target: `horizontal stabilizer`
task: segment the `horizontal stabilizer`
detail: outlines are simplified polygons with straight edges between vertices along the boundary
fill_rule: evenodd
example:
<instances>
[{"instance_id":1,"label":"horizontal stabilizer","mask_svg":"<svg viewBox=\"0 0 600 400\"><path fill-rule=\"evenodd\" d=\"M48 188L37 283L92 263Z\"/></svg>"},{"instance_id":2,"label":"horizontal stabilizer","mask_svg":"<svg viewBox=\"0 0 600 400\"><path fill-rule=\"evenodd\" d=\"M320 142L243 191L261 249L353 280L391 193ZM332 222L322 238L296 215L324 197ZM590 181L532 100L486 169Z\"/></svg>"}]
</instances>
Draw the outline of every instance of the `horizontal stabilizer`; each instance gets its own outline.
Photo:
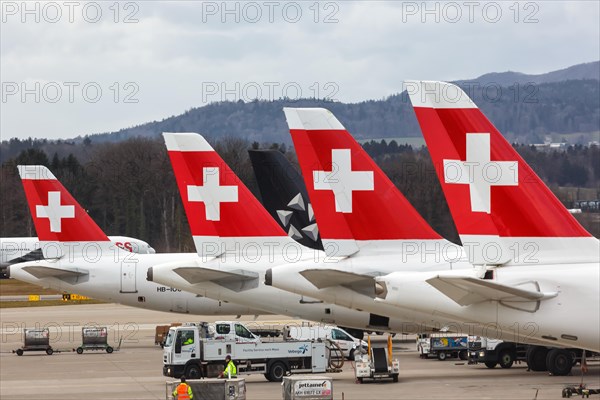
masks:
<instances>
[{"instance_id":1,"label":"horizontal stabilizer","mask_svg":"<svg viewBox=\"0 0 600 400\"><path fill-rule=\"evenodd\" d=\"M465 306L481 302L492 300L506 302L526 302L539 301L554 297L559 293L553 292L545 293L538 290L533 290L506 285L491 281L470 277L460 277L439 275L433 278L427 279L427 282L451 299L460 305ZM533 289L537 288L537 283L533 282L528 282Z\"/></svg>"},{"instance_id":2,"label":"horizontal stabilizer","mask_svg":"<svg viewBox=\"0 0 600 400\"><path fill-rule=\"evenodd\" d=\"M88 276L89 274L88 270L59 268L46 266L41 266L38 265L34 266L26 266L21 269L29 273L38 279L53 278L64 280L71 283L75 283L80 280L81 277Z\"/></svg>"},{"instance_id":3,"label":"horizontal stabilizer","mask_svg":"<svg viewBox=\"0 0 600 400\"><path fill-rule=\"evenodd\" d=\"M179 267L172 270L184 279L191 284L196 284L204 282L212 282L237 292L258 287L258 281L259 277L258 273L252 271L237 269L239 270L226 271L215 269L193 266L195 267Z\"/></svg>"},{"instance_id":4,"label":"horizontal stabilizer","mask_svg":"<svg viewBox=\"0 0 600 400\"><path fill-rule=\"evenodd\" d=\"M42 254L42 249L36 249L20 257L12 259L7 262L8 265L25 262L32 261L39 261L44 259L43 252Z\"/></svg>"},{"instance_id":5,"label":"horizontal stabilizer","mask_svg":"<svg viewBox=\"0 0 600 400\"><path fill-rule=\"evenodd\" d=\"M358 274L345 271L330 269L308 269L300 272L301 275L319 289L337 286L342 286L351 289L358 293L373 297L375 296L375 282L374 277L381 274L374 273L370 275L364 274Z\"/></svg>"}]
</instances>

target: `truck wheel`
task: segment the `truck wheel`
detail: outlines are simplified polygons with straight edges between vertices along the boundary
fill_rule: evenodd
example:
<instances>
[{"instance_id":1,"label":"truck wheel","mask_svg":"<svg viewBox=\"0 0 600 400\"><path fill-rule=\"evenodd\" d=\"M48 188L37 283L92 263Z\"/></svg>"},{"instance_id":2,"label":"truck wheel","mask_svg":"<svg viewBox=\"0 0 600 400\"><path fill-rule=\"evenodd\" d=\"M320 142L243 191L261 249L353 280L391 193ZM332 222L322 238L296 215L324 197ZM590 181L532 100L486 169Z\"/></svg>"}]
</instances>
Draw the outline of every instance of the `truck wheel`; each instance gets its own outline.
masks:
<instances>
[{"instance_id":1,"label":"truck wheel","mask_svg":"<svg viewBox=\"0 0 600 400\"><path fill-rule=\"evenodd\" d=\"M576 352L574 351L570 351L570 353L573 363L572 361L572 365L573 367L577 365L578 361L578 356Z\"/></svg>"},{"instance_id":2,"label":"truck wheel","mask_svg":"<svg viewBox=\"0 0 600 400\"><path fill-rule=\"evenodd\" d=\"M443 352L439 352L437 356L438 360L442 361L446 360L447 356L447 354Z\"/></svg>"},{"instance_id":3,"label":"truck wheel","mask_svg":"<svg viewBox=\"0 0 600 400\"><path fill-rule=\"evenodd\" d=\"M83 353L83 349L82 347L78 347L76 350L77 354L81 354Z\"/></svg>"},{"instance_id":4,"label":"truck wheel","mask_svg":"<svg viewBox=\"0 0 600 400\"><path fill-rule=\"evenodd\" d=\"M109 345L106 349L106 352L109 354L113 353L114 349L110 346Z\"/></svg>"},{"instance_id":5,"label":"truck wheel","mask_svg":"<svg viewBox=\"0 0 600 400\"><path fill-rule=\"evenodd\" d=\"M23 351L22 349L18 349L17 348L16 353L18 356L22 356L24 352Z\"/></svg>"},{"instance_id":6,"label":"truck wheel","mask_svg":"<svg viewBox=\"0 0 600 400\"><path fill-rule=\"evenodd\" d=\"M462 360L467 360L468 358L468 352L465 350L461 350L458 354L459 359Z\"/></svg>"},{"instance_id":7,"label":"truck wheel","mask_svg":"<svg viewBox=\"0 0 600 400\"><path fill-rule=\"evenodd\" d=\"M550 373L555 376L563 376L567 375L571 372L572 366L572 357L569 351L562 349L556 349L549 350L546 364Z\"/></svg>"},{"instance_id":8,"label":"truck wheel","mask_svg":"<svg viewBox=\"0 0 600 400\"><path fill-rule=\"evenodd\" d=\"M393 382L396 383L397 383L399 379L398 375L394 375L393 378Z\"/></svg>"},{"instance_id":9,"label":"truck wheel","mask_svg":"<svg viewBox=\"0 0 600 400\"><path fill-rule=\"evenodd\" d=\"M277 361L272 364L269 369L269 381L274 382L280 382L282 381L286 371L286 367L284 363L279 361Z\"/></svg>"},{"instance_id":10,"label":"truck wheel","mask_svg":"<svg viewBox=\"0 0 600 400\"><path fill-rule=\"evenodd\" d=\"M540 346L530 346L527 352L526 360L528 366L530 370L539 372L547 370L546 357L547 359L548 350L546 347Z\"/></svg>"},{"instance_id":11,"label":"truck wheel","mask_svg":"<svg viewBox=\"0 0 600 400\"><path fill-rule=\"evenodd\" d=\"M48 355L52 355L53 353L53 349L49 348L47 349L46 350L46 354Z\"/></svg>"},{"instance_id":12,"label":"truck wheel","mask_svg":"<svg viewBox=\"0 0 600 400\"><path fill-rule=\"evenodd\" d=\"M514 358L510 351L502 351L499 356L499 364L501 368L511 368L514 362Z\"/></svg>"},{"instance_id":13,"label":"truck wheel","mask_svg":"<svg viewBox=\"0 0 600 400\"><path fill-rule=\"evenodd\" d=\"M195 365L192 364L187 367L185 371L185 377L188 379L200 379L202 374L199 366Z\"/></svg>"},{"instance_id":14,"label":"truck wheel","mask_svg":"<svg viewBox=\"0 0 600 400\"><path fill-rule=\"evenodd\" d=\"M494 367L498 364L495 362L491 362L489 361L484 363L486 367L491 369L496 368Z\"/></svg>"}]
</instances>

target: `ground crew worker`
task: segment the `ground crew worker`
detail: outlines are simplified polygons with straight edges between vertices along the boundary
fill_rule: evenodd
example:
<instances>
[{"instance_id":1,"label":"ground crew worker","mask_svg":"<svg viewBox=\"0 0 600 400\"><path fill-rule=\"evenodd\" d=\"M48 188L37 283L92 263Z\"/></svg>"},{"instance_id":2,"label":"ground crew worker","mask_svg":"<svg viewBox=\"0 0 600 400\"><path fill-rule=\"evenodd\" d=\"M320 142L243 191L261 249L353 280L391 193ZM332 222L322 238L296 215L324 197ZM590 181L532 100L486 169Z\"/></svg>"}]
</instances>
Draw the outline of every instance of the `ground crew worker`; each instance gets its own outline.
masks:
<instances>
[{"instance_id":1,"label":"ground crew worker","mask_svg":"<svg viewBox=\"0 0 600 400\"><path fill-rule=\"evenodd\" d=\"M234 362L232 360L230 355L227 355L225 359L226 365L225 369L221 374L220 372L219 378L232 378L237 376L237 369Z\"/></svg>"},{"instance_id":2,"label":"ground crew worker","mask_svg":"<svg viewBox=\"0 0 600 400\"><path fill-rule=\"evenodd\" d=\"M193 393L191 387L186 383L186 379L183 375L181 378L181 383L177 386L173 392L173 398L176 400L192 400L193 398Z\"/></svg>"},{"instance_id":3,"label":"ground crew worker","mask_svg":"<svg viewBox=\"0 0 600 400\"><path fill-rule=\"evenodd\" d=\"M190 334L192 335L188 337L183 341L183 345L189 345L194 343L194 341L193 334Z\"/></svg>"}]
</instances>

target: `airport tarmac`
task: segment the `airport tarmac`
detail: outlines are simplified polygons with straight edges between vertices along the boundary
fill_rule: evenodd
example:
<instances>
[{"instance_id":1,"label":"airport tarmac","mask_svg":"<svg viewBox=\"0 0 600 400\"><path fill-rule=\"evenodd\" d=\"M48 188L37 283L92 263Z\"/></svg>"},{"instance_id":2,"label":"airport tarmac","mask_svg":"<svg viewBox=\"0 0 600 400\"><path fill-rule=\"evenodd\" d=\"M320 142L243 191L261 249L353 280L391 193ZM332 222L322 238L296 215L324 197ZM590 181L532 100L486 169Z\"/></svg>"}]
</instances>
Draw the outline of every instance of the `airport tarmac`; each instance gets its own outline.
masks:
<instances>
[{"instance_id":1,"label":"airport tarmac","mask_svg":"<svg viewBox=\"0 0 600 400\"><path fill-rule=\"evenodd\" d=\"M24 399L165 399L165 382L171 379L162 376L162 350L153 343L155 325L177 322L210 320L204 317L157 312L110 304L66 306L0 309L1 334L0 353L0 396L3 400ZM420 359L412 342L399 341L397 336L394 343L395 354L400 360L401 370L398 384L390 382L356 384L351 363L345 363L342 373L327 374L333 378L334 399L356 400L413 399L417 398L440 399L561 399L561 389L567 385L577 385L582 381L579 366L573 368L573 376L553 377L545 373L527 372L524 364L516 365L509 369L489 369L482 365L469 366L464 362L456 360L441 361ZM124 339L120 351L110 354L103 352L89 352L79 355L71 351L81 343L81 326L92 324L110 328L110 342L116 345L120 336ZM50 327L52 348L63 352L49 356L44 353L27 353L20 357L10 352L22 346L22 328ZM282 399L280 384L267 382L262 375L247 376L247 400ZM583 380L590 388L600 388L600 363L593 362ZM262 316L257 320L262 321L290 318L274 316ZM232 319L234 315L217 319ZM244 316L243 321L253 320Z\"/></svg>"}]
</instances>

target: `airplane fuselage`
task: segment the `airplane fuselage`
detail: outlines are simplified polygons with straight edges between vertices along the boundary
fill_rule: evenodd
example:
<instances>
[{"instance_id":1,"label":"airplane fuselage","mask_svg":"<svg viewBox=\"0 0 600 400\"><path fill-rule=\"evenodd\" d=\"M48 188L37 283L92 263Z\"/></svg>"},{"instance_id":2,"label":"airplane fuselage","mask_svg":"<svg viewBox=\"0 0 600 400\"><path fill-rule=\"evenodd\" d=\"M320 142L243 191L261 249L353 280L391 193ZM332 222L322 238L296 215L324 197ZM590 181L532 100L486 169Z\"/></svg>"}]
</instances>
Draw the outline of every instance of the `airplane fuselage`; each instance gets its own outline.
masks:
<instances>
[{"instance_id":1,"label":"airplane fuselage","mask_svg":"<svg viewBox=\"0 0 600 400\"><path fill-rule=\"evenodd\" d=\"M114 256L103 257L96 262L91 262L76 258L71 261L65 260L50 262L46 260L9 265L10 277L37 285L48 287L61 292L76 293L104 301L118 303L135 307L167 312L186 313L198 315L255 315L262 312L253 309L245 303L235 304L222 301L218 301L203 297L171 287L147 281L145 272L153 265L170 261L196 259L198 255L194 254L173 253L141 254L130 253L120 261L115 261ZM88 273L77 278L66 278L50 277L38 278L26 271L29 266L49 266L53 268L75 269Z\"/></svg>"},{"instance_id":2,"label":"airplane fuselage","mask_svg":"<svg viewBox=\"0 0 600 400\"><path fill-rule=\"evenodd\" d=\"M198 258L193 264L175 263L154 266L151 271L151 279L164 285L181 289L218 300L242 303L254 308L258 308L270 313L283 314L293 317L359 329L417 333L429 330L431 319L427 315L410 310L391 319L381 311L387 309L398 311L394 306L379 306L362 309L356 306L352 307L336 305L334 302L294 293L264 284L266 272L271 267L284 264L288 259L273 254L264 257L243 257L231 259L215 259L205 262ZM208 268L221 271L235 271L246 270L257 274L257 278L243 287L233 289L212 281L205 281L192 284L174 271L183 266L194 268ZM319 265L318 260L323 258L323 253L319 252L315 255L308 255L297 265ZM373 299L369 297L371 306L375 304ZM350 291L349 296L358 295ZM439 323L435 328L440 329Z\"/></svg>"},{"instance_id":3,"label":"airplane fuselage","mask_svg":"<svg viewBox=\"0 0 600 400\"><path fill-rule=\"evenodd\" d=\"M600 269L597 263L578 264L515 266L498 267L494 270L495 282L516 287L537 286L540 292L551 293L556 291L557 296L538 301L486 301L464 306L460 306L424 280L437 275L433 273L422 273L414 274L399 272L380 278L387 288L386 297L378 302L399 306L398 314L402 315L405 310L412 310L442 316L459 322L459 324L468 325L469 321L477 321L487 329L482 336L495 337L505 340L527 343L541 341L557 347L581 348L600 352Z\"/></svg>"},{"instance_id":4,"label":"airplane fuselage","mask_svg":"<svg viewBox=\"0 0 600 400\"><path fill-rule=\"evenodd\" d=\"M0 239L0 266L6 266L20 261L18 259L25 256L33 251L41 249L40 240L36 237L5 237ZM109 236L108 239L118 247L126 251L144 254L149 254L156 252L148 243L138 239L121 236Z\"/></svg>"}]
</instances>

